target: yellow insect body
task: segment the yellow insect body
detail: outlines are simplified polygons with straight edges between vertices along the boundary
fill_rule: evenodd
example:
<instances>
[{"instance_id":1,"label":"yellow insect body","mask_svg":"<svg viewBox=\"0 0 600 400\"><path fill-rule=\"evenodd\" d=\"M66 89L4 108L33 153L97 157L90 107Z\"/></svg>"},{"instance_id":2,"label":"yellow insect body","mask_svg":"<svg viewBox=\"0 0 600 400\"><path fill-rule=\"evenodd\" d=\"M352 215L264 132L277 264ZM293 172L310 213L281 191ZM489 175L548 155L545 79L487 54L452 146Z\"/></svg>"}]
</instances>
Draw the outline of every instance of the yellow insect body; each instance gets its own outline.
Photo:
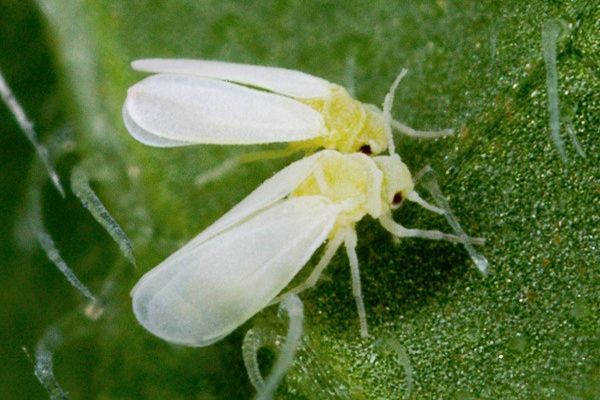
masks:
<instances>
[{"instance_id":1,"label":"yellow insect body","mask_svg":"<svg viewBox=\"0 0 600 400\"><path fill-rule=\"evenodd\" d=\"M290 147L296 149L310 152L320 148L337 150L343 153L363 152L377 154L381 153L388 149L388 140L385 129L385 122L381 110L372 105L363 103L353 98L343 87L332 84L329 95L325 98L297 100L308 105L322 115L325 129L321 136L301 142L289 142Z\"/></svg>"},{"instance_id":2,"label":"yellow insect body","mask_svg":"<svg viewBox=\"0 0 600 400\"><path fill-rule=\"evenodd\" d=\"M378 219L383 227L397 237L419 237L463 242L470 239L438 232L404 228L392 219L391 211L403 198L423 203L414 190L410 172L398 155L370 157L361 153L345 154L330 150L324 150L293 163L266 181L229 212L143 277L132 291L134 311L139 321L151 332L169 341L196 346L205 346L220 339L267 305L280 299L279 295L322 244L326 243L322 256L307 280L286 293L297 293L314 285L339 248L344 244L351 268L352 290L357 306L362 336L367 334L366 314L361 290L358 258L356 252L357 238L355 224L366 215Z\"/></svg>"},{"instance_id":3,"label":"yellow insect body","mask_svg":"<svg viewBox=\"0 0 600 400\"><path fill-rule=\"evenodd\" d=\"M409 170L397 155L371 158L359 153L344 155L337 152L325 151L319 153L319 162L310 176L300 183L296 189L291 193L289 197L314 196L324 196L334 203L343 204L343 210L338 216L334 227L328 238L333 238L340 229L350 229L367 214L376 219L389 211L393 204L394 196L399 193L405 198L414 187Z\"/></svg>"},{"instance_id":4,"label":"yellow insect body","mask_svg":"<svg viewBox=\"0 0 600 400\"><path fill-rule=\"evenodd\" d=\"M266 181L230 211L143 277L132 291L134 312L141 324L154 334L172 342L202 347L219 340L264 307L280 299L279 295L320 246L326 243L322 256L307 280L286 293L297 293L314 285L339 248L345 246L351 268L352 290L356 302L362 336L368 335L356 250L357 238L355 224L367 215L378 220L384 228L396 237L415 237L464 243L468 249L472 241L460 229L458 236L440 232L406 228L393 220L391 211L405 199L450 218L444 211L425 202L416 192L411 174L394 150L392 126L412 136L427 137L442 136L450 132L417 132L391 119L390 111L394 92L405 71L398 76L380 109L353 99L344 88L313 76L286 69L195 60L142 60L133 64L138 69L156 73L130 88L123 112L125 123L131 134L144 143L160 147L183 146L196 143L231 144L289 143L289 148L275 154L280 155L301 150L311 155L291 164ZM237 163L261 158L253 156L227 163L196 181L205 182L233 169ZM388 150L389 156L369 156Z\"/></svg>"},{"instance_id":5,"label":"yellow insect body","mask_svg":"<svg viewBox=\"0 0 600 400\"><path fill-rule=\"evenodd\" d=\"M419 132L390 118L394 91L406 71L400 73L386 97L382 109L356 100L341 86L302 72L281 68L200 60L170 59L136 60L132 65L137 70L155 73L129 88L123 109L124 123L133 137L146 144L159 147L185 146L195 144L249 144L290 143L287 149L247 155L209 172L204 178L199 178L199 185L233 169L237 164L263 158L282 157L300 150L310 154L320 149L330 149L345 153L362 152L366 154L379 154L387 150L394 152L392 128L411 137L433 138L453 134L452 130Z\"/></svg>"}]
</instances>

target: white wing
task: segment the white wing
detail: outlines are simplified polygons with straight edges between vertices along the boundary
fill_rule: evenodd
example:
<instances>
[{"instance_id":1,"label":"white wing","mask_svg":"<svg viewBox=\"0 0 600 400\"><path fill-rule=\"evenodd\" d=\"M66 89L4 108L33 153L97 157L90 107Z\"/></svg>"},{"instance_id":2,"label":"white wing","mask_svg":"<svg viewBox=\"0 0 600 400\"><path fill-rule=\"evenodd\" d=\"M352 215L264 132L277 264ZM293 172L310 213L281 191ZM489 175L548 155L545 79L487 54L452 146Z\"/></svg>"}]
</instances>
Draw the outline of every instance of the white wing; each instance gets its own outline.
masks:
<instances>
[{"instance_id":1,"label":"white wing","mask_svg":"<svg viewBox=\"0 0 600 400\"><path fill-rule=\"evenodd\" d=\"M137 140L146 145L157 147L174 147L191 145L195 143L185 141L170 139L150 133L139 126L131 117L126 107L123 107L122 114L125 126L132 136Z\"/></svg>"},{"instance_id":2,"label":"white wing","mask_svg":"<svg viewBox=\"0 0 600 400\"><path fill-rule=\"evenodd\" d=\"M182 249L143 277L132 291L134 313L141 324L153 334L171 342L194 346L206 346L222 338L266 306L279 293L284 289L317 249L326 239L334 224L340 209L337 205L320 196L306 196L280 201L251 218L195 247Z\"/></svg>"},{"instance_id":3,"label":"white wing","mask_svg":"<svg viewBox=\"0 0 600 400\"><path fill-rule=\"evenodd\" d=\"M205 241L263 209L282 199L291 193L301 182L305 180L314 169L321 154L330 150L325 150L299 160L289 165L270 178L266 180L256 189L213 224L191 241L196 244Z\"/></svg>"},{"instance_id":4,"label":"white wing","mask_svg":"<svg viewBox=\"0 0 600 400\"><path fill-rule=\"evenodd\" d=\"M329 95L332 84L326 80L298 71L281 68L203 60L183 59L143 59L132 62L132 67L140 71L158 73L173 73L198 76L240 83L265 89L288 96L299 98L314 98L325 97Z\"/></svg>"},{"instance_id":5,"label":"white wing","mask_svg":"<svg viewBox=\"0 0 600 400\"><path fill-rule=\"evenodd\" d=\"M144 143L161 147L184 145L195 143L212 144L256 144L301 141L317 137L325 131L324 123L322 115L308 106L292 99L276 94L252 89L222 81L187 75L159 74L148 77L129 88L123 111L126 126L134 137Z\"/></svg>"},{"instance_id":6,"label":"white wing","mask_svg":"<svg viewBox=\"0 0 600 400\"><path fill-rule=\"evenodd\" d=\"M163 264L168 264L177 262L177 257L198 246L202 243L253 216L290 194L314 169L320 155L331 150L323 150L323 151L297 161L284 168L272 177L266 180L257 188L228 212L169 257ZM158 267L152 270L152 272L157 271Z\"/></svg>"}]
</instances>

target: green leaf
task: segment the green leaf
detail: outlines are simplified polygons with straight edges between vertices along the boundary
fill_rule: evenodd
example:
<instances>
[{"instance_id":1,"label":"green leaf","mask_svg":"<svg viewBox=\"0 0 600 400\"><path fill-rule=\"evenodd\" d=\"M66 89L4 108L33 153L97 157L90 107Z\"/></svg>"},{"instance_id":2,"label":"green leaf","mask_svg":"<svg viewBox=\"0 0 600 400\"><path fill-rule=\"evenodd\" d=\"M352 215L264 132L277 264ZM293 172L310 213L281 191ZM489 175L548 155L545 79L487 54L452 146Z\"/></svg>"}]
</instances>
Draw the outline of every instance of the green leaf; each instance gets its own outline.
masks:
<instances>
[{"instance_id":1,"label":"green leaf","mask_svg":"<svg viewBox=\"0 0 600 400\"><path fill-rule=\"evenodd\" d=\"M339 397L384 399L391 398L593 398L600 390L600 294L598 129L600 125L599 29L600 7L592 1L479 2L452 0L401 2L186 1L140 2L37 0L37 4L45 20L59 70L65 106L76 125L77 158L95 170L97 194L132 241L138 270L126 265L109 239L101 242L108 260L88 249L98 275L113 283L102 318L86 325L88 348L76 355L67 343L59 352L91 361L89 380L68 379L70 367L63 364L57 375L66 391L87 393L96 398L246 398L253 394L241 361L241 339L252 325L273 326L285 335L272 306L221 342L204 349L177 348L151 336L134 321L128 293L138 278L215 220L289 161L256 162L199 189L193 180L205 170L248 148L204 145L173 149L149 148L133 140L124 129L120 110L128 87L143 76L130 69L129 62L142 57L198 58L281 66L304 71L353 88L358 100L379 105L401 67L410 70L397 92L394 116L417 129L457 128L457 137L426 142L398 137L398 152L414 172L429 163L437 171L443 191L467 233L488 239L483 250L493 270L487 278L478 273L461 246L417 240L394 241L373 219L360 222L358 254L371 338L360 338L347 260L341 251L334 259L317 288L301 295L305 308L305 343L277 395L283 399ZM561 28L556 42L561 134L569 163L565 165L551 138L546 67L542 52L542 27L555 20ZM394 215L405 226L449 230L442 219L408 205ZM578 155L567 133L572 129L588 157Z\"/></svg>"}]
</instances>

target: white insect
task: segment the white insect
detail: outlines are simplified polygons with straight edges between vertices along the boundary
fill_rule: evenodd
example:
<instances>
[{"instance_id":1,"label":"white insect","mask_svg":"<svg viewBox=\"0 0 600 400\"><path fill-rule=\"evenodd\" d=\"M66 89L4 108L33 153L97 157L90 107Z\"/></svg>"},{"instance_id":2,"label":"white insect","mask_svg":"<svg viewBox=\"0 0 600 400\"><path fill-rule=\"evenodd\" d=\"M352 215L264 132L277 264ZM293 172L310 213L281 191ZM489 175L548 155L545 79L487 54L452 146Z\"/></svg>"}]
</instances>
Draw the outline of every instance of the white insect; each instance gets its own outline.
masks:
<instances>
[{"instance_id":1,"label":"white insect","mask_svg":"<svg viewBox=\"0 0 600 400\"><path fill-rule=\"evenodd\" d=\"M278 296L322 244L327 243L320 260L306 281L288 292L297 293L314 285L340 246L344 245L350 262L353 294L357 305L362 336L367 336L366 314L362 298L357 255L355 249L357 241L355 224L367 214L378 219L383 227L397 237L415 237L463 242L472 240L439 232L405 228L392 219L391 212L404 199L415 202L435 212L444 212L422 200L415 191L412 176L398 155L369 157L361 153L345 154L330 150L324 150L293 163L266 181L230 211L155 268L143 276L132 291L134 313L141 324L153 334L171 342L193 346L205 346L221 339L266 306L279 300Z\"/></svg>"},{"instance_id":2,"label":"white insect","mask_svg":"<svg viewBox=\"0 0 600 400\"><path fill-rule=\"evenodd\" d=\"M287 151L269 154L284 156L300 151L311 153L320 148L337 150L344 153L363 152L367 154L378 154L388 149L394 154L392 127L410 136L419 137L438 137L453 134L452 130L420 132L393 120L390 115L394 91L406 71L401 72L386 98L383 109L354 100L343 87L302 72L280 68L201 60L171 59L146 59L132 62L135 70L156 73L129 88L123 111L125 124L132 136L141 142L152 146L169 147L196 144L243 144L290 143Z\"/></svg>"}]
</instances>

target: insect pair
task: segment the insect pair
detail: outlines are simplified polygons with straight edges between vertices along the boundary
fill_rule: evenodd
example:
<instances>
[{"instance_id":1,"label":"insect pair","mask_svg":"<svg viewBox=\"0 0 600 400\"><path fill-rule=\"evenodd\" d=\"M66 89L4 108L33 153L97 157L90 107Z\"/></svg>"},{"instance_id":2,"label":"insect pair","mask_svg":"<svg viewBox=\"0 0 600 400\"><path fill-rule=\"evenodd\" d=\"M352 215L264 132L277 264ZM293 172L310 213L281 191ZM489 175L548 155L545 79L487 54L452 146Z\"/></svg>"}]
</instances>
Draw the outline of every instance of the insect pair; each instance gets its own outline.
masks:
<instances>
[{"instance_id":1,"label":"insect pair","mask_svg":"<svg viewBox=\"0 0 600 400\"><path fill-rule=\"evenodd\" d=\"M350 263L353 295L356 301L362 336L368 336L365 308L361 291L355 224L367 215L377 219L386 230L397 237L416 237L461 242L469 246L482 240L432 231L405 228L393 220L391 213L405 198L441 215L445 212L423 200L416 192L410 171L394 151L392 125L413 136L437 136L435 132L419 133L392 120L390 112L394 92L405 71L398 76L384 102L383 110L356 101L341 87L307 74L286 69L196 60L142 60L132 63L135 69L157 73L130 87L123 111L125 123L130 133L141 142L158 147L184 146L198 143L249 144L288 142L291 150L311 152L320 148L324 149L291 164L266 181L221 218L141 278L132 291L134 313L141 324L153 334L171 342L193 346L206 346L224 337L267 305L279 301L281 293L320 247L326 243L322 256L307 280L286 293L298 293L314 285L339 248L344 245ZM390 155L369 156L389 149Z\"/></svg>"}]
</instances>

